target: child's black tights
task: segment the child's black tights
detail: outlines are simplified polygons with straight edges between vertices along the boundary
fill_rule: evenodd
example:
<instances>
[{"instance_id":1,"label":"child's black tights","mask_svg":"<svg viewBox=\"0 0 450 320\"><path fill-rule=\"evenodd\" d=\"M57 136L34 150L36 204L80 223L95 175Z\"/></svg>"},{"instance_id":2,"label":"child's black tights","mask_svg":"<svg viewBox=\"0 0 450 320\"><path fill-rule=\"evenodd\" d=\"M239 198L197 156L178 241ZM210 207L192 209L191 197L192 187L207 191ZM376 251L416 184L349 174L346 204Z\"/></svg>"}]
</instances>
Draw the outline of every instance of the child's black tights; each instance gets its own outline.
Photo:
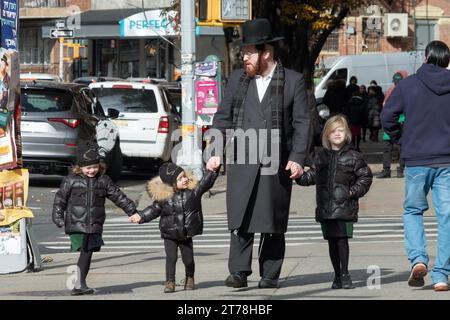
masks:
<instances>
[{"instance_id":1,"label":"child's black tights","mask_svg":"<svg viewBox=\"0 0 450 320\"><path fill-rule=\"evenodd\" d=\"M166 281L175 281L176 264L178 256L178 246L181 252L182 260L185 266L185 273L186 277L194 277L195 267L192 238L188 238L187 240L180 240L164 239L164 243L166 254Z\"/></svg>"},{"instance_id":2,"label":"child's black tights","mask_svg":"<svg viewBox=\"0 0 450 320\"><path fill-rule=\"evenodd\" d=\"M83 288L87 287L86 280L87 275L89 271L93 252L87 252L82 249L81 248L80 254L77 265L79 269L80 285Z\"/></svg>"},{"instance_id":3,"label":"child's black tights","mask_svg":"<svg viewBox=\"0 0 450 320\"><path fill-rule=\"evenodd\" d=\"M348 238L332 238L328 239L329 247L329 253L335 273L336 277L340 277L342 273L343 274L348 274L349 252Z\"/></svg>"}]
</instances>

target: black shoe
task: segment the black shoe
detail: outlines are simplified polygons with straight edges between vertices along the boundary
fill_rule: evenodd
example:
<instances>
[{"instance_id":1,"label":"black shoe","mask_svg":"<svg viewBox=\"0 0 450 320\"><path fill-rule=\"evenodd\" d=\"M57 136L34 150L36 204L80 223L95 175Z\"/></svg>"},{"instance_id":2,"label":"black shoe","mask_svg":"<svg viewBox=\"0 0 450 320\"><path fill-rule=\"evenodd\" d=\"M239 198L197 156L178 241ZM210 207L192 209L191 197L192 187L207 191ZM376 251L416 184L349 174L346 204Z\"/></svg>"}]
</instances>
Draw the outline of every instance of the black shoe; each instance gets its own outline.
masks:
<instances>
[{"instance_id":1,"label":"black shoe","mask_svg":"<svg viewBox=\"0 0 450 320\"><path fill-rule=\"evenodd\" d=\"M340 277L335 277L332 284L331 288L334 289L341 289L342 287L342 282Z\"/></svg>"},{"instance_id":2,"label":"black shoe","mask_svg":"<svg viewBox=\"0 0 450 320\"><path fill-rule=\"evenodd\" d=\"M73 288L71 292L71 295L74 296L83 295L87 295L94 294L95 290L91 288L87 287L82 287L80 288Z\"/></svg>"},{"instance_id":3,"label":"black shoe","mask_svg":"<svg viewBox=\"0 0 450 320\"><path fill-rule=\"evenodd\" d=\"M356 288L353 285L351 278L349 274L342 274L341 276L342 288L345 289L351 289Z\"/></svg>"},{"instance_id":4,"label":"black shoe","mask_svg":"<svg viewBox=\"0 0 450 320\"><path fill-rule=\"evenodd\" d=\"M258 284L258 287L263 289L268 288L278 288L278 280L274 279L262 278L261 279Z\"/></svg>"},{"instance_id":5,"label":"black shoe","mask_svg":"<svg viewBox=\"0 0 450 320\"><path fill-rule=\"evenodd\" d=\"M230 274L225 281L225 285L229 287L238 288L246 287L248 286L247 281L247 276L245 273L241 272L237 272Z\"/></svg>"},{"instance_id":6,"label":"black shoe","mask_svg":"<svg viewBox=\"0 0 450 320\"><path fill-rule=\"evenodd\" d=\"M383 169L376 177L381 179L384 178L391 178L391 173L390 169Z\"/></svg>"}]
</instances>

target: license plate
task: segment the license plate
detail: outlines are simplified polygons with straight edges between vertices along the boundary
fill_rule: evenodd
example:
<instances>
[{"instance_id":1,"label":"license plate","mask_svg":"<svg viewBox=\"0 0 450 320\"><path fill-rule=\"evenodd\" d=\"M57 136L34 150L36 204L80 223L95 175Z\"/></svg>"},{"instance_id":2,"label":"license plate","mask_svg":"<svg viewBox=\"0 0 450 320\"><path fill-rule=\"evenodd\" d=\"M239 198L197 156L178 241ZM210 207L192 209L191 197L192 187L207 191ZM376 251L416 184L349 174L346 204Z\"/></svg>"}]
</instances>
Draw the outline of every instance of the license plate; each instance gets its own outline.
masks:
<instances>
[{"instance_id":1,"label":"license plate","mask_svg":"<svg viewBox=\"0 0 450 320\"><path fill-rule=\"evenodd\" d=\"M113 120L114 123L119 127L128 127L128 121L126 120Z\"/></svg>"}]
</instances>

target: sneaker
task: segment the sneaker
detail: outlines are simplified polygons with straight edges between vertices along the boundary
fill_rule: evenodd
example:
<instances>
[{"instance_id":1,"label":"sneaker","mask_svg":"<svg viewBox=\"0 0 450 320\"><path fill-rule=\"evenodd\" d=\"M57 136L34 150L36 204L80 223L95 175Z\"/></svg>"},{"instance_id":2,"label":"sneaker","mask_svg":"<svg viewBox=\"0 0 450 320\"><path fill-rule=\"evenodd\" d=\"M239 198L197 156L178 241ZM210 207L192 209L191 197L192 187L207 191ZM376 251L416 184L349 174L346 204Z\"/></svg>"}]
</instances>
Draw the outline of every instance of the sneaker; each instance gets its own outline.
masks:
<instances>
[{"instance_id":1,"label":"sneaker","mask_svg":"<svg viewBox=\"0 0 450 320\"><path fill-rule=\"evenodd\" d=\"M342 282L340 277L336 277L335 275L335 277L332 284L331 288L334 289L341 289L342 287Z\"/></svg>"},{"instance_id":2,"label":"sneaker","mask_svg":"<svg viewBox=\"0 0 450 320\"><path fill-rule=\"evenodd\" d=\"M175 281L173 280L168 280L170 281L166 281L164 288L164 293L171 293L175 292Z\"/></svg>"},{"instance_id":3,"label":"sneaker","mask_svg":"<svg viewBox=\"0 0 450 320\"><path fill-rule=\"evenodd\" d=\"M95 290L92 288L86 287L83 287L79 288L73 288L71 292L72 297L73 296L86 295L94 294Z\"/></svg>"},{"instance_id":4,"label":"sneaker","mask_svg":"<svg viewBox=\"0 0 450 320\"><path fill-rule=\"evenodd\" d=\"M194 277L186 277L184 285L184 290L194 290L195 288L195 286Z\"/></svg>"},{"instance_id":5,"label":"sneaker","mask_svg":"<svg viewBox=\"0 0 450 320\"><path fill-rule=\"evenodd\" d=\"M450 289L450 287L448 283L443 282L439 282L433 285L434 292L435 291L449 291Z\"/></svg>"},{"instance_id":6,"label":"sneaker","mask_svg":"<svg viewBox=\"0 0 450 320\"><path fill-rule=\"evenodd\" d=\"M261 279L258 284L258 287L262 289L277 288L278 288L278 280L274 279L262 278Z\"/></svg>"},{"instance_id":7,"label":"sneaker","mask_svg":"<svg viewBox=\"0 0 450 320\"><path fill-rule=\"evenodd\" d=\"M351 279L350 274L342 274L341 276L342 288L345 289L353 289L355 288L353 284Z\"/></svg>"},{"instance_id":8,"label":"sneaker","mask_svg":"<svg viewBox=\"0 0 450 320\"><path fill-rule=\"evenodd\" d=\"M413 266L410 276L408 280L408 285L412 287L423 287L425 283L424 281L424 277L426 276L428 272L427 267L424 263L418 263Z\"/></svg>"},{"instance_id":9,"label":"sneaker","mask_svg":"<svg viewBox=\"0 0 450 320\"><path fill-rule=\"evenodd\" d=\"M391 178L391 173L390 169L383 169L376 177L381 179L384 178Z\"/></svg>"},{"instance_id":10,"label":"sneaker","mask_svg":"<svg viewBox=\"0 0 450 320\"><path fill-rule=\"evenodd\" d=\"M237 272L230 274L225 281L225 285L229 287L238 288L247 287L248 285L247 280L247 276L245 273L241 272Z\"/></svg>"}]
</instances>

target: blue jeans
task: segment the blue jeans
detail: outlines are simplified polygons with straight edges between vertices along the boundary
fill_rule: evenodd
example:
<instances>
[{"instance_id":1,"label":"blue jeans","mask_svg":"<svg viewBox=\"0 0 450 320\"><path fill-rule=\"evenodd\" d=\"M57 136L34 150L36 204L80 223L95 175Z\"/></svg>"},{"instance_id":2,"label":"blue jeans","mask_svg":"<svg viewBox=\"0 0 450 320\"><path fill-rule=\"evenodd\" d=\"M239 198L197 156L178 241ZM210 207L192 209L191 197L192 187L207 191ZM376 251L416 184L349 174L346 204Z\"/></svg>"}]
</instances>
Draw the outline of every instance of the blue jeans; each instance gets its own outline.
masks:
<instances>
[{"instance_id":1,"label":"blue jeans","mask_svg":"<svg viewBox=\"0 0 450 320\"><path fill-rule=\"evenodd\" d=\"M448 283L448 277L450 274L450 168L412 167L406 167L405 172L405 193L403 223L404 227L405 247L408 258L412 266L420 262L428 265L429 260L427 249L425 230L423 222L423 213L429 208L427 200L427 195L431 187L433 204L436 214L438 229L437 252L435 262L431 273L431 277L433 284L440 282Z\"/></svg>"}]
</instances>

